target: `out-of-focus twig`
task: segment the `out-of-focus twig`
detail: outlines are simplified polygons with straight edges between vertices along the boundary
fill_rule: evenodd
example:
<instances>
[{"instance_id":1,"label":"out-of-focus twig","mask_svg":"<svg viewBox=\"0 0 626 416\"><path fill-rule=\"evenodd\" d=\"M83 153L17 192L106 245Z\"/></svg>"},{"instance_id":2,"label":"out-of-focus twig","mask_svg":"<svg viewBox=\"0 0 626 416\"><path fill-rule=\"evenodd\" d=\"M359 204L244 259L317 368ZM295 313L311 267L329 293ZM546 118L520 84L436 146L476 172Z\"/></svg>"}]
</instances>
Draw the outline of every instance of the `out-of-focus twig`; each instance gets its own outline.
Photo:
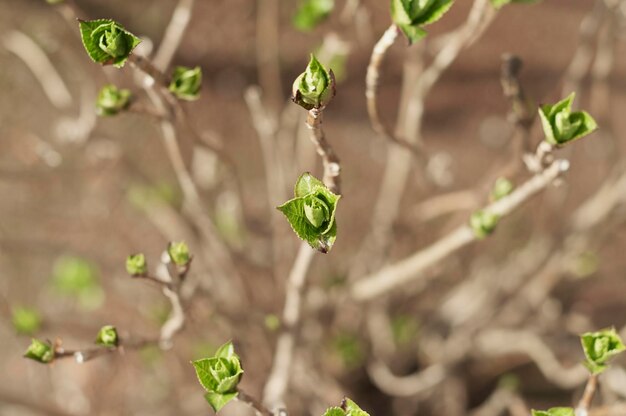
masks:
<instances>
[{"instance_id":1,"label":"out-of-focus twig","mask_svg":"<svg viewBox=\"0 0 626 416\"><path fill-rule=\"evenodd\" d=\"M166 29L160 46L153 60L155 66L163 71L168 67L179 47L192 15L192 11L195 0L179 0Z\"/></svg>"},{"instance_id":2,"label":"out-of-focus twig","mask_svg":"<svg viewBox=\"0 0 626 416\"><path fill-rule=\"evenodd\" d=\"M591 374L588 379L582 396L576 407L575 412L575 416L588 416L592 401L595 395L598 385L598 374Z\"/></svg>"}]
</instances>

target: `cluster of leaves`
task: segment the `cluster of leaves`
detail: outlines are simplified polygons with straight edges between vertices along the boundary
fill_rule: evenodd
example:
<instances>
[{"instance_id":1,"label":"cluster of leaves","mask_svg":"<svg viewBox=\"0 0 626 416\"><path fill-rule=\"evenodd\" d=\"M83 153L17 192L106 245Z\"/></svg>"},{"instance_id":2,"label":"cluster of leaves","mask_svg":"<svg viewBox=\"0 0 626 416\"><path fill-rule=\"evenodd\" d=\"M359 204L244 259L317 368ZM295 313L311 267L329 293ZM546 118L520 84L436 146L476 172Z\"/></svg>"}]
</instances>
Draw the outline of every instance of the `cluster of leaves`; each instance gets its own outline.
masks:
<instances>
[{"instance_id":1,"label":"cluster of leaves","mask_svg":"<svg viewBox=\"0 0 626 416\"><path fill-rule=\"evenodd\" d=\"M546 141L552 145L559 146L583 137L591 133L597 129L597 125L594 119L585 111L572 112L572 104L576 93L571 93L568 97L552 105L542 105L539 110L539 114L541 119Z\"/></svg>"},{"instance_id":2,"label":"cluster of leaves","mask_svg":"<svg viewBox=\"0 0 626 416\"><path fill-rule=\"evenodd\" d=\"M110 325L106 325L100 329L96 338L96 344L106 347L117 347L119 343L119 338L117 330L114 326Z\"/></svg>"},{"instance_id":3,"label":"cluster of leaves","mask_svg":"<svg viewBox=\"0 0 626 416\"><path fill-rule=\"evenodd\" d=\"M340 196L333 193L319 180L308 173L304 173L297 180L294 191L294 198L277 207L286 217L295 233L315 249L325 253L331 249L335 241L337 228L335 218L336 209Z\"/></svg>"},{"instance_id":4,"label":"cluster of leaves","mask_svg":"<svg viewBox=\"0 0 626 416\"><path fill-rule=\"evenodd\" d=\"M131 93L129 89L119 89L114 85L110 84L103 87L99 92L96 103L96 111L99 116L110 116L115 115L127 108L130 103Z\"/></svg>"},{"instance_id":5,"label":"cluster of leaves","mask_svg":"<svg viewBox=\"0 0 626 416\"><path fill-rule=\"evenodd\" d=\"M297 77L293 85L292 92L292 99L294 102L307 110L323 108L331 101L335 94L335 78L332 70L327 70L317 59L312 53L310 60L304 72Z\"/></svg>"},{"instance_id":6,"label":"cluster of leaves","mask_svg":"<svg viewBox=\"0 0 626 416\"><path fill-rule=\"evenodd\" d=\"M200 67L190 68L182 66L179 66L174 69L169 87L169 91L178 98L184 100L191 101L198 100L202 83L202 72Z\"/></svg>"},{"instance_id":7,"label":"cluster of leaves","mask_svg":"<svg viewBox=\"0 0 626 416\"><path fill-rule=\"evenodd\" d=\"M369 414L361 409L355 402L347 398L345 398L341 403L340 407L332 407L326 410L323 416L369 416Z\"/></svg>"},{"instance_id":8,"label":"cluster of leaves","mask_svg":"<svg viewBox=\"0 0 626 416\"><path fill-rule=\"evenodd\" d=\"M194 367L199 381L206 391L205 398L213 410L217 412L229 402L237 397L238 394L237 387L244 372L239 357L235 352L232 342L228 342L221 346L212 357L200 359L192 362Z\"/></svg>"},{"instance_id":9,"label":"cluster of leaves","mask_svg":"<svg viewBox=\"0 0 626 416\"><path fill-rule=\"evenodd\" d=\"M580 336L582 348L586 359L584 363L592 375L596 376L604 371L608 368L608 361L612 358L624 351L626 347L618 334L614 328L610 328L599 331L586 333ZM532 410L532 416L574 416L575 412L573 408L569 407L555 407L544 411Z\"/></svg>"},{"instance_id":10,"label":"cluster of leaves","mask_svg":"<svg viewBox=\"0 0 626 416\"><path fill-rule=\"evenodd\" d=\"M499 221L499 216L490 212L482 210L478 210L471 215L469 224L477 239L483 239L492 233L495 229Z\"/></svg>"},{"instance_id":11,"label":"cluster of leaves","mask_svg":"<svg viewBox=\"0 0 626 416\"><path fill-rule=\"evenodd\" d=\"M141 41L138 37L129 32L116 22L109 19L99 19L90 21L79 20L80 31L83 44L88 54L93 61L100 64L107 65L111 64L119 68L123 67L131 53Z\"/></svg>"},{"instance_id":12,"label":"cluster of leaves","mask_svg":"<svg viewBox=\"0 0 626 416\"><path fill-rule=\"evenodd\" d=\"M318 25L325 20L326 20L333 10L335 5L335 0L305 0L300 3L300 5L292 21L293 25L298 29L305 32L313 30Z\"/></svg>"},{"instance_id":13,"label":"cluster of leaves","mask_svg":"<svg viewBox=\"0 0 626 416\"><path fill-rule=\"evenodd\" d=\"M426 36L426 32L422 27L432 23L440 19L450 8L455 0L391 0L391 16L394 23L404 34L408 39L410 44Z\"/></svg>"}]
</instances>

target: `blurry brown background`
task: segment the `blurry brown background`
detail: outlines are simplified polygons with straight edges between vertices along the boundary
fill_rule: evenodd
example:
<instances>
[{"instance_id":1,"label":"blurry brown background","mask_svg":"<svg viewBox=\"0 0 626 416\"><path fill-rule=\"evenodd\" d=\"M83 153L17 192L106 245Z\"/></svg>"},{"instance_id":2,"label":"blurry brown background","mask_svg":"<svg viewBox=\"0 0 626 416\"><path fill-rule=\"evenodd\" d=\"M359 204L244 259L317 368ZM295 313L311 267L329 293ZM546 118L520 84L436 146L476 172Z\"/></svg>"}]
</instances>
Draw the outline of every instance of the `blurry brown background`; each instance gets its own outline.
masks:
<instances>
[{"instance_id":1,"label":"blurry brown background","mask_svg":"<svg viewBox=\"0 0 626 416\"><path fill-rule=\"evenodd\" d=\"M196 129L221 142L236 165L243 198L234 197L233 179L206 151L198 150L184 128L180 134L184 154L202 191L207 210L231 248L251 299L245 310L223 312L202 289L189 301L187 326L168 352L154 348L111 355L80 365L66 359L47 367L21 358L30 337L16 334L11 322L11 309L24 305L39 310L44 322L36 337L61 340L69 349L89 346L101 325L114 324L124 333L155 336L170 305L154 286L128 278L123 263L127 254L142 251L154 265L176 226L166 218L181 208L181 194L160 139L157 121L134 113L96 120L92 105L99 88L110 81L141 93L134 83L131 68L104 70L89 60L82 49L77 28L69 25L55 8L40 0L0 0L0 349L0 415L54 414L91 415L194 415L210 413L189 361L210 354L215 347L232 338L245 364L244 388L259 396L270 368L276 333L265 325L267 314L281 315L285 278L299 242L294 234L283 233L285 264L272 268L271 222L280 214L268 206L262 152L243 94L248 87L259 83L257 16L260 0L195 1L190 24L173 64L202 66L204 81L201 100L184 104ZM375 136L367 119L364 95L365 72L373 44L389 24L387 0L363 0L357 17L345 24L339 18L346 1L338 0L332 17L309 34L296 31L290 23L297 1L279 1L281 91L266 91L270 109L283 110L293 81L326 34L337 31L350 48L337 96L325 113L325 130L342 161L344 187L338 217L339 235L331 254L316 257L310 272L308 305L297 359L309 364L293 372L294 381L287 400L294 415L314 414L347 394L374 415L465 415L485 401L504 377L518 386L515 394L531 406L570 405L583 385L558 386L545 378L528 356L516 352L491 359L471 355L451 368L447 383L415 395L395 399L379 390L366 371L373 350L357 306L332 303L318 308L321 299L340 292L361 243L366 236L389 145ZM506 118L510 108L500 86L501 55L509 51L523 59L522 84L537 103L560 100L565 73L581 42L580 23L597 6L593 0L546 0L538 4L506 6L478 42L461 53L428 96L422 134L427 152L443 164L444 181L432 188L415 169L405 191L386 261L403 258L438 238L469 215L473 208L424 222L418 214L419 203L434 195L474 188L491 168L507 158L512 129ZM463 250L438 266L424 291L393 294L385 305L395 332L395 352L386 360L397 375L410 374L429 360L422 345L452 336L454 330L436 312L455 286L489 265L499 265L539 235L549 255L563 249L569 215L593 195L622 163L626 126L624 19L617 19L610 29L615 60L609 77L598 82L587 72L579 86L576 106L594 114L602 130L562 152L572 165L560 187L551 187L502 223L493 237ZM576 332L626 324L626 306L624 206L620 203L592 234L594 239L574 258L559 263L556 273L563 278L539 309L513 326L538 332L566 368L582 360ZM93 18L113 18L157 47L176 4L175 0L76 1L85 14ZM46 53L67 86L72 100L60 108L49 101L29 66L6 46L16 30L28 36ZM416 50L400 41L392 48L383 65L381 96L383 118L390 124L397 114L404 58ZM90 260L96 273L86 300L59 289L53 278L55 261L69 255ZM429 28L430 38L449 31L463 23L472 2L458 0L444 19ZM320 170L308 141L294 160L294 171ZM175 208L157 219L150 205L164 203ZM617 365L615 386L626 387L626 373ZM247 414L245 407L233 403L223 414ZM526 271L528 280L542 271L547 259ZM619 398L619 391L607 387L606 402ZM287 133L281 140L296 141L297 129ZM600 37L591 35L592 56ZM624 13L624 5L605 13ZM533 144L541 134L535 124Z\"/></svg>"}]
</instances>

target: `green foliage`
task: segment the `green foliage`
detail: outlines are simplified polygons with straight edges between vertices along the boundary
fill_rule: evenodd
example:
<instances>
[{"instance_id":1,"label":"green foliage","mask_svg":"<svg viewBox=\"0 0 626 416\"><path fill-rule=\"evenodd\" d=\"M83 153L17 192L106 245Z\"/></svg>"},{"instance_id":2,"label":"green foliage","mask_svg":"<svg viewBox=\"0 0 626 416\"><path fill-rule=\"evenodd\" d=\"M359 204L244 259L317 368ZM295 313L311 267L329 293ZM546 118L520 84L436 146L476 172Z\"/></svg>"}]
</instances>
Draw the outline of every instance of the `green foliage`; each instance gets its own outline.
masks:
<instances>
[{"instance_id":1,"label":"green foliage","mask_svg":"<svg viewBox=\"0 0 626 416\"><path fill-rule=\"evenodd\" d=\"M595 332L586 333L580 336L581 342L586 359L584 364L592 374L599 374L608 368L608 360L626 349L620 337L614 328L610 328Z\"/></svg>"},{"instance_id":2,"label":"green foliage","mask_svg":"<svg viewBox=\"0 0 626 416\"><path fill-rule=\"evenodd\" d=\"M514 186L511 181L504 177L499 177L496 181L493 187L490 195L492 200L496 201L501 199L510 194L514 190Z\"/></svg>"},{"instance_id":3,"label":"green foliage","mask_svg":"<svg viewBox=\"0 0 626 416\"><path fill-rule=\"evenodd\" d=\"M455 0L391 0L391 16L393 21L409 40L409 43L413 43L426 35L426 31L421 27L435 22L441 18L450 8Z\"/></svg>"},{"instance_id":4,"label":"green foliage","mask_svg":"<svg viewBox=\"0 0 626 416\"><path fill-rule=\"evenodd\" d=\"M185 242L169 242L167 250L168 254L173 263L179 266L186 266L190 262L191 258L188 246Z\"/></svg>"},{"instance_id":5,"label":"green foliage","mask_svg":"<svg viewBox=\"0 0 626 416\"><path fill-rule=\"evenodd\" d=\"M202 84L202 72L200 67L190 68L182 66L179 66L174 69L169 87L169 91L173 93L178 98L183 100L192 101L197 100L199 97Z\"/></svg>"},{"instance_id":6,"label":"green foliage","mask_svg":"<svg viewBox=\"0 0 626 416\"><path fill-rule=\"evenodd\" d=\"M355 402L350 399L345 398L341 404L341 407L332 407L327 409L323 416L369 416L369 414L361 409Z\"/></svg>"},{"instance_id":7,"label":"green foliage","mask_svg":"<svg viewBox=\"0 0 626 416\"><path fill-rule=\"evenodd\" d=\"M539 112L546 141L555 146L564 144L581 138L591 133L597 129L597 125L594 119L586 111L572 112L571 107L576 93L571 93L568 97L552 105L543 105L539 108Z\"/></svg>"},{"instance_id":8,"label":"green foliage","mask_svg":"<svg viewBox=\"0 0 626 416\"><path fill-rule=\"evenodd\" d=\"M37 310L25 307L16 307L12 309L12 323L14 328L17 333L25 335L31 335L37 332L41 326L41 316Z\"/></svg>"},{"instance_id":9,"label":"green foliage","mask_svg":"<svg viewBox=\"0 0 626 416\"><path fill-rule=\"evenodd\" d=\"M31 343L24 354L24 357L31 359L38 362L46 364L52 362L54 358L54 351L52 345L49 343L32 338Z\"/></svg>"},{"instance_id":10,"label":"green foliage","mask_svg":"<svg viewBox=\"0 0 626 416\"><path fill-rule=\"evenodd\" d=\"M567 407L556 407L548 409L547 411L542 411L532 410L531 413L532 416L574 416L575 414L574 409Z\"/></svg>"},{"instance_id":11,"label":"green foliage","mask_svg":"<svg viewBox=\"0 0 626 416\"><path fill-rule=\"evenodd\" d=\"M213 357L192 361L197 376L200 383L208 393L204 397L216 413L226 404L237 396L237 386L244 372L241 365L240 359L235 352L232 342L228 342L219 348L216 352Z\"/></svg>"},{"instance_id":12,"label":"green foliage","mask_svg":"<svg viewBox=\"0 0 626 416\"><path fill-rule=\"evenodd\" d=\"M334 9L335 4L334 0L303 0L300 5L293 19L293 25L298 29L305 32L311 31L328 17Z\"/></svg>"},{"instance_id":13,"label":"green foliage","mask_svg":"<svg viewBox=\"0 0 626 416\"><path fill-rule=\"evenodd\" d=\"M119 339L117 331L115 327L111 325L107 325L102 327L99 331L95 342L99 345L107 347L115 347L119 344Z\"/></svg>"},{"instance_id":14,"label":"green foliage","mask_svg":"<svg viewBox=\"0 0 626 416\"><path fill-rule=\"evenodd\" d=\"M492 233L495 229L499 221L499 216L482 210L478 210L473 213L470 218L470 226L473 231L475 235L478 239L483 239Z\"/></svg>"},{"instance_id":15,"label":"green foliage","mask_svg":"<svg viewBox=\"0 0 626 416\"><path fill-rule=\"evenodd\" d=\"M273 332L277 331L280 327L281 323L280 319L277 315L273 314L268 314L265 316L264 323L265 327L270 331Z\"/></svg>"},{"instance_id":16,"label":"green foliage","mask_svg":"<svg viewBox=\"0 0 626 416\"><path fill-rule=\"evenodd\" d=\"M96 111L99 116L110 116L118 114L121 111L127 108L130 103L131 94L130 90L124 89L119 89L114 85L109 84L103 87L99 92L96 103Z\"/></svg>"},{"instance_id":17,"label":"green foliage","mask_svg":"<svg viewBox=\"0 0 626 416\"><path fill-rule=\"evenodd\" d=\"M293 85L292 92L292 100L297 104L308 110L315 108L321 108L327 105L331 101L335 94L335 80L332 70L327 70L316 58L312 53L310 60L304 72L297 77Z\"/></svg>"},{"instance_id":18,"label":"green foliage","mask_svg":"<svg viewBox=\"0 0 626 416\"><path fill-rule=\"evenodd\" d=\"M139 253L137 254L133 254L128 256L126 260L126 270L129 275L134 276L143 276L147 274L147 264L144 253Z\"/></svg>"},{"instance_id":19,"label":"green foliage","mask_svg":"<svg viewBox=\"0 0 626 416\"><path fill-rule=\"evenodd\" d=\"M142 210L156 204L166 204L176 206L180 205L181 199L181 195L178 189L170 183L166 182L161 182L151 185L146 185L132 184L127 191L127 199L135 208Z\"/></svg>"},{"instance_id":20,"label":"green foliage","mask_svg":"<svg viewBox=\"0 0 626 416\"><path fill-rule=\"evenodd\" d=\"M114 21L109 19L100 19L91 21L79 20L80 31L83 45L88 54L93 61L105 65L112 64L119 68L123 67L126 61L134 49L142 40L126 30L120 25Z\"/></svg>"},{"instance_id":21,"label":"green foliage","mask_svg":"<svg viewBox=\"0 0 626 416\"><path fill-rule=\"evenodd\" d=\"M332 247L336 238L336 231L335 212L340 196L333 193L320 181L308 173L304 173L299 178L295 186L294 198L277 207L286 217L295 233L312 247L324 253L328 252Z\"/></svg>"},{"instance_id":22,"label":"green foliage","mask_svg":"<svg viewBox=\"0 0 626 416\"><path fill-rule=\"evenodd\" d=\"M54 264L52 275L52 283L56 290L65 295L72 296L78 299L81 305L86 308L96 308L103 302L104 295L98 281L98 271L92 263L85 259L73 256L62 256Z\"/></svg>"},{"instance_id":23,"label":"green foliage","mask_svg":"<svg viewBox=\"0 0 626 416\"><path fill-rule=\"evenodd\" d=\"M523 3L535 3L541 0L491 0L491 4L492 4L494 8L499 9L504 6L508 4Z\"/></svg>"}]
</instances>

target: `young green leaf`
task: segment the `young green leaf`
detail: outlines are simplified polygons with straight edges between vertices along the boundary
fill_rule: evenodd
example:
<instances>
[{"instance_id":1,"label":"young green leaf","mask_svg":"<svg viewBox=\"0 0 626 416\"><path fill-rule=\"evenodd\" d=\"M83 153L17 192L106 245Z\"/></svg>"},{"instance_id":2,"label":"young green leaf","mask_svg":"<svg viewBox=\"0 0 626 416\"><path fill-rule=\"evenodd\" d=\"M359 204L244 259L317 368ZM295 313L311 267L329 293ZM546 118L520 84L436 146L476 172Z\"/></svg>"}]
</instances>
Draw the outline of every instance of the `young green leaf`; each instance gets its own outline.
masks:
<instances>
[{"instance_id":1,"label":"young green leaf","mask_svg":"<svg viewBox=\"0 0 626 416\"><path fill-rule=\"evenodd\" d=\"M324 253L328 252L332 247L336 238L336 229L335 212L340 196L333 193L320 181L308 173L303 173L296 183L294 191L294 198L277 207L286 217L295 233L312 247Z\"/></svg>"},{"instance_id":2,"label":"young green leaf","mask_svg":"<svg viewBox=\"0 0 626 416\"><path fill-rule=\"evenodd\" d=\"M293 19L293 25L298 29L302 31L307 32L312 30L329 16L335 5L334 0L303 0L301 3Z\"/></svg>"},{"instance_id":3,"label":"young green leaf","mask_svg":"<svg viewBox=\"0 0 626 416\"><path fill-rule=\"evenodd\" d=\"M114 85L106 85L99 92L96 103L96 111L99 116L110 116L118 114L121 111L127 108L130 103L131 94L130 90L124 89L119 89Z\"/></svg>"},{"instance_id":4,"label":"young green leaf","mask_svg":"<svg viewBox=\"0 0 626 416\"><path fill-rule=\"evenodd\" d=\"M426 31L421 27L435 22L441 18L450 8L455 0L391 0L391 16L393 21L409 40L409 43L413 43L426 35Z\"/></svg>"},{"instance_id":5,"label":"young green leaf","mask_svg":"<svg viewBox=\"0 0 626 416\"><path fill-rule=\"evenodd\" d=\"M591 133L597 129L597 124L591 115L584 111L572 112L571 108L576 93L571 93L568 97L552 105L542 105L539 109L539 113L546 141L551 144L557 146L579 139Z\"/></svg>"},{"instance_id":6,"label":"young green leaf","mask_svg":"<svg viewBox=\"0 0 626 416\"><path fill-rule=\"evenodd\" d=\"M190 262L191 258L188 246L185 242L169 242L167 250L169 256L173 263L179 266L186 266Z\"/></svg>"},{"instance_id":7,"label":"young green leaf","mask_svg":"<svg viewBox=\"0 0 626 416\"><path fill-rule=\"evenodd\" d=\"M323 416L369 416L369 414L361 409L355 402L348 398L344 398L342 402L340 407L332 407L327 409Z\"/></svg>"},{"instance_id":8,"label":"young green leaf","mask_svg":"<svg viewBox=\"0 0 626 416\"><path fill-rule=\"evenodd\" d=\"M129 32L120 25L114 21L109 19L100 19L89 21L79 20L80 31L83 45L88 54L93 61L100 64L107 65L111 64L119 68L123 67L126 61L134 49L141 41L138 37Z\"/></svg>"},{"instance_id":9,"label":"young green leaf","mask_svg":"<svg viewBox=\"0 0 626 416\"><path fill-rule=\"evenodd\" d=\"M556 407L548 409L547 411L542 411L532 410L531 413L532 416L574 416L575 414L574 409L567 407Z\"/></svg>"},{"instance_id":10,"label":"young green leaf","mask_svg":"<svg viewBox=\"0 0 626 416\"><path fill-rule=\"evenodd\" d=\"M12 323L14 328L17 333L25 335L32 335L40 329L41 325L41 317L38 311L34 309L25 307L16 307L12 309Z\"/></svg>"},{"instance_id":11,"label":"young green leaf","mask_svg":"<svg viewBox=\"0 0 626 416\"><path fill-rule=\"evenodd\" d=\"M295 103L308 110L325 107L331 101L335 94L335 80L332 70L327 70L316 58L312 53L310 60L304 72L295 79L292 90L292 99Z\"/></svg>"},{"instance_id":12,"label":"young green leaf","mask_svg":"<svg viewBox=\"0 0 626 416\"><path fill-rule=\"evenodd\" d=\"M585 365L592 374L599 374L608 368L608 360L626 349L619 335L614 328L610 328L595 332L586 333L580 336L581 342L586 359Z\"/></svg>"},{"instance_id":13,"label":"young green leaf","mask_svg":"<svg viewBox=\"0 0 626 416\"><path fill-rule=\"evenodd\" d=\"M514 187L511 181L503 177L499 177L496 181L493 187L490 195L492 200L496 201L501 199L508 195L513 191Z\"/></svg>"},{"instance_id":14,"label":"young green leaf","mask_svg":"<svg viewBox=\"0 0 626 416\"><path fill-rule=\"evenodd\" d=\"M107 325L102 327L98 333L96 340L96 344L107 347L115 347L119 344L119 339L117 331L115 327L111 325Z\"/></svg>"},{"instance_id":15,"label":"young green leaf","mask_svg":"<svg viewBox=\"0 0 626 416\"><path fill-rule=\"evenodd\" d=\"M475 235L479 239L483 239L492 233L495 229L499 220L499 216L482 210L478 210L471 215L470 220L470 225Z\"/></svg>"},{"instance_id":16,"label":"young green leaf","mask_svg":"<svg viewBox=\"0 0 626 416\"><path fill-rule=\"evenodd\" d=\"M24 354L24 358L25 357L44 364L49 363L54 360L54 351L52 346L50 343L41 341L33 338L29 346Z\"/></svg>"},{"instance_id":17,"label":"young green leaf","mask_svg":"<svg viewBox=\"0 0 626 416\"><path fill-rule=\"evenodd\" d=\"M208 393L204 396L215 412L219 411L222 407L237 396L237 386L244 372L239 357L235 352L232 343L228 342L219 348L216 352L213 357L192 361L197 376L200 383Z\"/></svg>"},{"instance_id":18,"label":"young green leaf","mask_svg":"<svg viewBox=\"0 0 626 416\"><path fill-rule=\"evenodd\" d=\"M541 0L491 0L491 3L494 8L499 9L504 6L508 4L523 3L535 3Z\"/></svg>"},{"instance_id":19,"label":"young green leaf","mask_svg":"<svg viewBox=\"0 0 626 416\"><path fill-rule=\"evenodd\" d=\"M178 66L174 70L170 84L169 89L174 95L180 99L189 101L198 100L202 83L202 72L200 67L190 68L182 66Z\"/></svg>"},{"instance_id":20,"label":"young green leaf","mask_svg":"<svg viewBox=\"0 0 626 416\"><path fill-rule=\"evenodd\" d=\"M133 254L128 256L126 260L126 270L129 275L134 276L142 276L146 275L147 271L147 264L144 253L139 253L137 254Z\"/></svg>"}]
</instances>

